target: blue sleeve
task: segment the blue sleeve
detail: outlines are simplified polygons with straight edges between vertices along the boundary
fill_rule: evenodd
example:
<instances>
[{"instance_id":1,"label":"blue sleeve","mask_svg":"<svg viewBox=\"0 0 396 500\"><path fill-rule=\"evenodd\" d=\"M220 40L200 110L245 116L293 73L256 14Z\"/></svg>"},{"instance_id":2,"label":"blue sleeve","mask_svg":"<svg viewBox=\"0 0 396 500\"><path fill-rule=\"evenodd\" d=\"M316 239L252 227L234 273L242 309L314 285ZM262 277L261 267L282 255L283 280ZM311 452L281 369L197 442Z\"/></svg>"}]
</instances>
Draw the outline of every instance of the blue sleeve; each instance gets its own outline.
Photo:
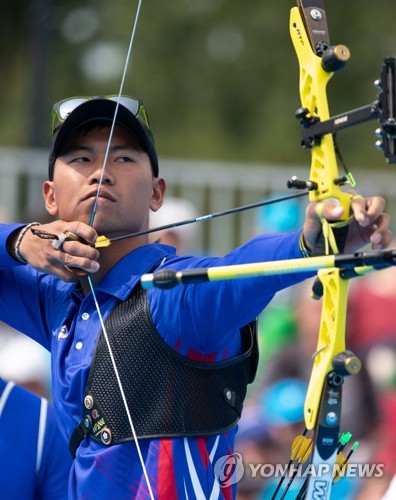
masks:
<instances>
[{"instance_id":1,"label":"blue sleeve","mask_svg":"<svg viewBox=\"0 0 396 500\"><path fill-rule=\"evenodd\" d=\"M49 350L51 340L47 323L48 305L51 301L51 297L45 290L51 288L54 277L40 273L28 265L21 264L8 254L6 246L7 239L15 229L22 226L17 224L0 224L0 320L32 338Z\"/></svg>"},{"instance_id":2,"label":"blue sleeve","mask_svg":"<svg viewBox=\"0 0 396 500\"><path fill-rule=\"evenodd\" d=\"M278 291L299 282L308 277L308 273L293 273L250 279L239 279L204 283L196 285L182 285L169 290L151 289L149 297L152 316L159 332L170 345L175 345L180 339L181 333L184 341L187 337L189 346L202 353L207 353L232 348L232 342L240 328L256 318L267 305ZM161 267L177 270L193 268L228 265L301 258L301 254L298 242L300 232L258 236L221 258L186 258L171 259Z\"/></svg>"},{"instance_id":3,"label":"blue sleeve","mask_svg":"<svg viewBox=\"0 0 396 500\"><path fill-rule=\"evenodd\" d=\"M8 237L17 229L24 226L22 224L0 224L0 269L3 269L15 266L19 266L23 265L13 258L9 254L6 247Z\"/></svg>"},{"instance_id":4,"label":"blue sleeve","mask_svg":"<svg viewBox=\"0 0 396 500\"><path fill-rule=\"evenodd\" d=\"M48 405L47 419L44 442L42 462L38 475L38 493L37 497L43 500L67 500L68 496L68 483L70 470L72 463L72 458L68 449L68 445L58 428L54 409L52 405Z\"/></svg>"}]
</instances>

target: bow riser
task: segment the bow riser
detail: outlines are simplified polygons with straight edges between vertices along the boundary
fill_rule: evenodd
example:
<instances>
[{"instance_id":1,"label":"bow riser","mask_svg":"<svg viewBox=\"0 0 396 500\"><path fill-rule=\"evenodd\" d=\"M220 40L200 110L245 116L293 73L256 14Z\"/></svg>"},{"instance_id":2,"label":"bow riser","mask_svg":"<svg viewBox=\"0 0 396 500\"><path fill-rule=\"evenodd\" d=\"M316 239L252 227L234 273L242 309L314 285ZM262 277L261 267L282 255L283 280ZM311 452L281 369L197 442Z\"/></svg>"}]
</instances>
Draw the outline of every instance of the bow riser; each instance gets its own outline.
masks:
<instances>
[{"instance_id":1,"label":"bow riser","mask_svg":"<svg viewBox=\"0 0 396 500\"><path fill-rule=\"evenodd\" d=\"M290 22L290 33L298 59L300 68L300 95L302 107L309 111L308 118L319 117L321 121L326 120L330 117L326 92L327 84L334 73L324 70L322 66L322 57L317 56L311 46L299 8L295 7L291 9ZM332 198L336 198L344 209L342 220L348 219L352 195L342 191L336 182L340 177L337 164L333 139L330 133L321 138L320 143L312 146L310 181L316 184L317 188L310 191L310 201L320 201Z\"/></svg>"}]
</instances>

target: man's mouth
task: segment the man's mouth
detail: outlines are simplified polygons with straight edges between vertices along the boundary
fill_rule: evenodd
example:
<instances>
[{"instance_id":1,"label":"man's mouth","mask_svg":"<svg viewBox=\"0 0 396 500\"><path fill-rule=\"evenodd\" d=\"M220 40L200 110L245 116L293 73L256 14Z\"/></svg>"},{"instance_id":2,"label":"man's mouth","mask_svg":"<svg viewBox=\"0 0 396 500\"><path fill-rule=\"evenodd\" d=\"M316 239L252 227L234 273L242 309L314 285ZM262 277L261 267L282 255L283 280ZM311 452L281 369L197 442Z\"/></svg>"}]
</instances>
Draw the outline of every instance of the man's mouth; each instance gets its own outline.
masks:
<instances>
[{"instance_id":1,"label":"man's mouth","mask_svg":"<svg viewBox=\"0 0 396 500\"><path fill-rule=\"evenodd\" d=\"M98 198L101 199L108 200L114 202L115 200L114 196L113 196L109 193L105 191L101 190ZM96 190L89 193L85 196L83 197L82 201L88 200L91 199L95 199L97 196L97 190Z\"/></svg>"}]
</instances>

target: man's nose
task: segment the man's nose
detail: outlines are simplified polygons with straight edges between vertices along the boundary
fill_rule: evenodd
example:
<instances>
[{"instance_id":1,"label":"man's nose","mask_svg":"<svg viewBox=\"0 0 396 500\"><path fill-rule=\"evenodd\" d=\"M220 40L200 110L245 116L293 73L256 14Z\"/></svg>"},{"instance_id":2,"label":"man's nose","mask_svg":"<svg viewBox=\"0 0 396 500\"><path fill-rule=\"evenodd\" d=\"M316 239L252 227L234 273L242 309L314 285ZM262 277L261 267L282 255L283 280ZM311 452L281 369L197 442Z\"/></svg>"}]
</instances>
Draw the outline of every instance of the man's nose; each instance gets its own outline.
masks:
<instances>
[{"instance_id":1,"label":"man's nose","mask_svg":"<svg viewBox=\"0 0 396 500\"><path fill-rule=\"evenodd\" d=\"M94 166L93 170L89 176L89 180L91 184L99 183L101 182L105 184L113 184L114 180L110 170L111 170L108 165L104 165L104 159L103 162L97 162Z\"/></svg>"}]
</instances>

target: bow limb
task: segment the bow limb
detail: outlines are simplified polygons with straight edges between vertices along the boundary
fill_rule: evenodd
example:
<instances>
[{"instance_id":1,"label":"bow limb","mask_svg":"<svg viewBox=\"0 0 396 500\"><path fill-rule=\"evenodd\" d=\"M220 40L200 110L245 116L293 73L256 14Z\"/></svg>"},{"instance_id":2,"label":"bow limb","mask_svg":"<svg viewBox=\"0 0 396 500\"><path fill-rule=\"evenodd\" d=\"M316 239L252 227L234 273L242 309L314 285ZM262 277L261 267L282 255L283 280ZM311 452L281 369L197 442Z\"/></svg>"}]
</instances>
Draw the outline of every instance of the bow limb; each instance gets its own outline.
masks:
<instances>
[{"instance_id":1,"label":"bow limb","mask_svg":"<svg viewBox=\"0 0 396 500\"><path fill-rule=\"evenodd\" d=\"M328 82L332 77L334 72L323 69L323 58L316 53L311 45L301 12L297 6L291 9L290 22L290 33L299 62L300 72L300 82L299 87L302 107L307 111L304 118L307 122L319 119L323 121L329 119L330 115L326 91ZM320 142L312 145L310 180L317 188L310 191L310 201L320 201L332 198L336 198L344 209L343 221L349 217L350 206L352 195L341 190L339 186L342 179L339 175L333 138L330 133L321 138ZM323 26L325 22L325 14L323 9L316 9L324 18ZM324 42L329 45L327 33ZM349 50L345 48L339 49L339 52Z\"/></svg>"},{"instance_id":2,"label":"bow limb","mask_svg":"<svg viewBox=\"0 0 396 500\"><path fill-rule=\"evenodd\" d=\"M340 270L336 269L319 271L318 275L323 287L323 302L317 348L313 358L313 365L305 402L304 413L305 422L307 429L313 429L318 422L318 417L320 410L322 394L325 380L328 374L334 369L333 362L335 356L340 353L345 351L345 329L349 280L340 278Z\"/></svg>"}]
</instances>

